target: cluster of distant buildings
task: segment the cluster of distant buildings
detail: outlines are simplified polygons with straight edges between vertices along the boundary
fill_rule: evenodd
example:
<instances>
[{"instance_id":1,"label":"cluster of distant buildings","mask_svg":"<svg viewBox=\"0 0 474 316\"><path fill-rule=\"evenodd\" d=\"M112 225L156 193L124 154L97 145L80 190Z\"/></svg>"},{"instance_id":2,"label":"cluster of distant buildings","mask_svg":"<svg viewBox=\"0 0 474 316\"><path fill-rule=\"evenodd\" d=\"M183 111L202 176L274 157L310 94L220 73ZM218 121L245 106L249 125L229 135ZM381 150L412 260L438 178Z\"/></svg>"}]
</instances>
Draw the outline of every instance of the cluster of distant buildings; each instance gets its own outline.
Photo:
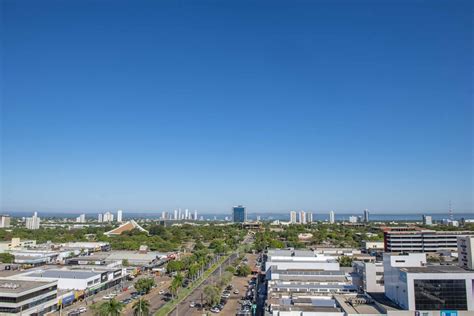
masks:
<instances>
[{"instance_id":1,"label":"cluster of distant buildings","mask_svg":"<svg viewBox=\"0 0 474 316\"><path fill-rule=\"evenodd\" d=\"M289 224L308 224L313 222L313 212L307 212L302 210L298 212L294 211L290 211L290 217ZM361 223L359 222L367 223L370 221L369 216L370 213L369 210L365 209L363 215L364 216L349 216L349 223ZM330 211L328 221L330 224L334 224L336 221L336 217L335 211Z\"/></svg>"},{"instance_id":2,"label":"cluster of distant buildings","mask_svg":"<svg viewBox=\"0 0 474 316\"><path fill-rule=\"evenodd\" d=\"M183 212L181 208L177 209L176 209L172 212L162 211L161 218L163 220L176 220L174 221L183 220L195 220L193 221L203 220L203 217L199 218L198 217L198 211L194 209L194 212L189 211L189 209L185 209Z\"/></svg>"}]
</instances>

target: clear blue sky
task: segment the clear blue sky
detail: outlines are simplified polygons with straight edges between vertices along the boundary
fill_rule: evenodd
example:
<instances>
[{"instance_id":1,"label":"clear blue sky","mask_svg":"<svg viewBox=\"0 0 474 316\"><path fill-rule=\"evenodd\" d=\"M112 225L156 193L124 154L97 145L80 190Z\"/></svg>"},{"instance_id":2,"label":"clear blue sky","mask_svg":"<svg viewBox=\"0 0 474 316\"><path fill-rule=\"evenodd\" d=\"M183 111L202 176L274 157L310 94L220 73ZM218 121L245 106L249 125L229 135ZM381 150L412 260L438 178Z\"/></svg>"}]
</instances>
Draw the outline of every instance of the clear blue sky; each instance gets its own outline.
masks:
<instances>
[{"instance_id":1,"label":"clear blue sky","mask_svg":"<svg viewBox=\"0 0 474 316\"><path fill-rule=\"evenodd\" d=\"M473 120L472 101L473 43L473 1L206 1L132 1L88 0L48 1L2 0L2 194L1 211L90 211L121 208L127 211L197 209L202 212L228 212L232 204L245 204L250 211L283 211L291 209L354 211L370 208L373 212L444 211L451 199L457 212L473 210Z\"/></svg>"}]
</instances>

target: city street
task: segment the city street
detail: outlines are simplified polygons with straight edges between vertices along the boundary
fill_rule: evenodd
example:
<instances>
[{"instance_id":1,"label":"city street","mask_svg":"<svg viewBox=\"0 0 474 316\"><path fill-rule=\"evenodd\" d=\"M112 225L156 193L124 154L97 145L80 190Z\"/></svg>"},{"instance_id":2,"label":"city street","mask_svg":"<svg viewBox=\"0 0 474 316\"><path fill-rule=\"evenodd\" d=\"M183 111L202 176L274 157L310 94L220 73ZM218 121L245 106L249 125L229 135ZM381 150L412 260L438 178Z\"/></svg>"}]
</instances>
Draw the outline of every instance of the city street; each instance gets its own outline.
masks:
<instances>
[{"instance_id":1,"label":"city street","mask_svg":"<svg viewBox=\"0 0 474 316\"><path fill-rule=\"evenodd\" d=\"M65 308L61 311L57 311L52 315L66 315L72 311L83 307L88 308L86 312L80 315L91 316L93 315L91 307L94 303L103 302L102 298L107 295L118 291L121 287L114 287L91 296L82 301L77 302ZM154 312L160 308L165 303L162 299L162 296L158 294L160 290L167 291L170 283L170 278L166 276L154 276L157 287L151 290L151 292L143 297L149 301L150 305L150 312ZM131 293L135 292L134 288L118 293L115 299L120 301L131 297ZM131 281L124 282L123 284L124 288L132 285L139 279L153 276L148 274L143 274ZM127 305L122 312L123 315L133 315L133 301Z\"/></svg>"}]
</instances>

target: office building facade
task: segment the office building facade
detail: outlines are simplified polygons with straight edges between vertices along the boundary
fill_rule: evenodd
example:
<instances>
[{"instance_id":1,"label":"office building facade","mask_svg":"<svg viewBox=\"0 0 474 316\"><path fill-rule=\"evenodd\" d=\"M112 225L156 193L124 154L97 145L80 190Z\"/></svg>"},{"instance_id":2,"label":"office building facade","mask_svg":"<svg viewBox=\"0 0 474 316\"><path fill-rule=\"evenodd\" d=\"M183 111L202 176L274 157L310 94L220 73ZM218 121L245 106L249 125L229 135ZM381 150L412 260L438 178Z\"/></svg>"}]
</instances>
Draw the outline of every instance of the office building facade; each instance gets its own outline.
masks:
<instances>
[{"instance_id":1,"label":"office building facade","mask_svg":"<svg viewBox=\"0 0 474 316\"><path fill-rule=\"evenodd\" d=\"M457 238L458 248L458 262L459 266L465 269L472 270L474 270L474 254L473 250L474 242L474 236L463 236Z\"/></svg>"},{"instance_id":2,"label":"office building facade","mask_svg":"<svg viewBox=\"0 0 474 316\"><path fill-rule=\"evenodd\" d=\"M435 252L442 249L446 249L457 250L458 245L457 236L474 236L474 231L438 231L422 229L411 230L392 228L388 228L384 230L384 242L385 252Z\"/></svg>"},{"instance_id":3,"label":"office building facade","mask_svg":"<svg viewBox=\"0 0 474 316\"><path fill-rule=\"evenodd\" d=\"M246 209L244 206L240 205L238 206L234 206L233 209L233 222L238 222L242 223L247 221L247 216Z\"/></svg>"}]
</instances>

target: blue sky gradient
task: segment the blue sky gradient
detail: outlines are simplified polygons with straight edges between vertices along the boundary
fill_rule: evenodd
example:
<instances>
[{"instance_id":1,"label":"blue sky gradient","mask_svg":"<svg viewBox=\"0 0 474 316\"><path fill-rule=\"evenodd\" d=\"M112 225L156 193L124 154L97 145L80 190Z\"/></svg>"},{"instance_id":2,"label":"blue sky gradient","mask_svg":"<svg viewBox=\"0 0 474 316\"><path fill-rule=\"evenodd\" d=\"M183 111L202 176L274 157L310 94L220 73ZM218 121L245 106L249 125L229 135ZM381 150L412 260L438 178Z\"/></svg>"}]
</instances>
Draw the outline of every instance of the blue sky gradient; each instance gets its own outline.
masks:
<instances>
[{"instance_id":1,"label":"blue sky gradient","mask_svg":"<svg viewBox=\"0 0 474 316\"><path fill-rule=\"evenodd\" d=\"M131 211L189 208L207 212L228 212L232 205L244 204L252 211L285 211L291 209L353 211L369 208L375 212L444 211L451 199L456 210L466 212L473 211L473 117L472 106L473 40L472 1L90 1L40 1L4 0L2 4L2 194L1 210L89 211L120 208Z\"/></svg>"}]
</instances>

